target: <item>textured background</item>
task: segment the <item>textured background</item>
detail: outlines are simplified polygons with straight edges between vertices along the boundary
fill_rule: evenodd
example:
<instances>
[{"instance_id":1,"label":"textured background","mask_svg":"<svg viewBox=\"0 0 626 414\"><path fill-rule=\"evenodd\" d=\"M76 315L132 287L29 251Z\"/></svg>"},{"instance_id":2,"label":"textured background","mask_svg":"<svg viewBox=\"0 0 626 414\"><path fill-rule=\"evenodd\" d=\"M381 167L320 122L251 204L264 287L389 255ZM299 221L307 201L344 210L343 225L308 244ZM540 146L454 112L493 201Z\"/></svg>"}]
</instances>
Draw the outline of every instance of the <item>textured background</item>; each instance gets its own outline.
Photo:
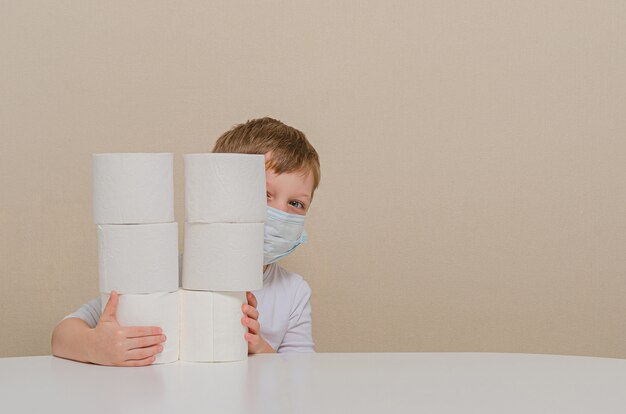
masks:
<instances>
[{"instance_id":1,"label":"textured background","mask_svg":"<svg viewBox=\"0 0 626 414\"><path fill-rule=\"evenodd\" d=\"M48 354L51 330L63 316L97 295L96 229L91 220L91 154L95 152L175 152L176 218L184 222L182 153L209 151L221 132L246 119L269 115L302 129L321 154L323 179L306 222L311 241L282 263L303 275L313 288L314 333L318 351L492 351L575 354L626 357L626 51L626 4L622 1L577 2L567 1L343 1L252 1L198 2L2 1L0 9L0 356Z\"/></svg>"}]
</instances>

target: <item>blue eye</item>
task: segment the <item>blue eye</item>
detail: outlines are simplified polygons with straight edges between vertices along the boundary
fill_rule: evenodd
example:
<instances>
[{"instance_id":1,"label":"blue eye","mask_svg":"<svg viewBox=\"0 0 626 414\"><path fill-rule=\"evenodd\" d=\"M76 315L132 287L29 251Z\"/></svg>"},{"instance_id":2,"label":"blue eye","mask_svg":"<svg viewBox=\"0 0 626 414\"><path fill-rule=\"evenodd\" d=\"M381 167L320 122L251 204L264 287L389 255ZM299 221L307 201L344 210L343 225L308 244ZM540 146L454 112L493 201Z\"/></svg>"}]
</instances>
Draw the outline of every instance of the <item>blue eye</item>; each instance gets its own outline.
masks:
<instances>
[{"instance_id":1,"label":"blue eye","mask_svg":"<svg viewBox=\"0 0 626 414\"><path fill-rule=\"evenodd\" d=\"M291 200L289 204L297 208L304 208L304 205L300 202L296 200L292 201Z\"/></svg>"}]
</instances>

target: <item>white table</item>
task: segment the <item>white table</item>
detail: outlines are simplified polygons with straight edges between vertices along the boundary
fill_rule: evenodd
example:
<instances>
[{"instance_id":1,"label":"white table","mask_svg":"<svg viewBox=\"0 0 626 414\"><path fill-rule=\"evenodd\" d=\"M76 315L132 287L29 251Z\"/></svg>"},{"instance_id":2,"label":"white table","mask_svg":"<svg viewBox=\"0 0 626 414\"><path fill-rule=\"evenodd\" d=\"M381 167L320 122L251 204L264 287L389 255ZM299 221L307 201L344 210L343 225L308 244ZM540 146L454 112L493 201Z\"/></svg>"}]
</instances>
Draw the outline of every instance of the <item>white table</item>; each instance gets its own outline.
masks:
<instances>
[{"instance_id":1,"label":"white table","mask_svg":"<svg viewBox=\"0 0 626 414\"><path fill-rule=\"evenodd\" d=\"M544 355L486 353L319 353L304 354L254 355L246 361L227 363L193 363L181 362L137 368L106 367L80 363L49 356L0 359L0 409L3 413L34 412L179 413L196 412L213 413L479 413L626 413L626 360L602 358Z\"/></svg>"}]
</instances>

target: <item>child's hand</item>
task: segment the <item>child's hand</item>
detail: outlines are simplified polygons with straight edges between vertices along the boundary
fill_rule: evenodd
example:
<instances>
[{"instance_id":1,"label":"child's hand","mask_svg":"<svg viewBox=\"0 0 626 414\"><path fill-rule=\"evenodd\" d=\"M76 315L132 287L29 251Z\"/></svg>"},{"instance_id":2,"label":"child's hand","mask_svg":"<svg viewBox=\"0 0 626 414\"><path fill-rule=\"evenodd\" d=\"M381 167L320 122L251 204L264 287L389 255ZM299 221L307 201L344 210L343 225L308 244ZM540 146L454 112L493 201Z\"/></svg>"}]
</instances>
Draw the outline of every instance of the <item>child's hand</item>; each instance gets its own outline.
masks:
<instances>
[{"instance_id":1,"label":"child's hand","mask_svg":"<svg viewBox=\"0 0 626 414\"><path fill-rule=\"evenodd\" d=\"M121 327L116 318L116 312L119 299L118 293L113 291L96 327L90 331L89 350L89 356L90 362L101 365L130 366L141 366L148 365L154 362L155 356L163 350L161 343L167 339L160 328L155 326L143 326Z\"/></svg>"},{"instance_id":2,"label":"child's hand","mask_svg":"<svg viewBox=\"0 0 626 414\"><path fill-rule=\"evenodd\" d=\"M244 336L248 344L248 354L263 353L273 353L275 351L267 341L260 336L260 325L258 321L259 313L257 309L257 301L255 296L251 292L247 292L247 300L248 304L243 304L242 309L244 316L241 320L243 325L248 328L248 332L246 332Z\"/></svg>"}]
</instances>

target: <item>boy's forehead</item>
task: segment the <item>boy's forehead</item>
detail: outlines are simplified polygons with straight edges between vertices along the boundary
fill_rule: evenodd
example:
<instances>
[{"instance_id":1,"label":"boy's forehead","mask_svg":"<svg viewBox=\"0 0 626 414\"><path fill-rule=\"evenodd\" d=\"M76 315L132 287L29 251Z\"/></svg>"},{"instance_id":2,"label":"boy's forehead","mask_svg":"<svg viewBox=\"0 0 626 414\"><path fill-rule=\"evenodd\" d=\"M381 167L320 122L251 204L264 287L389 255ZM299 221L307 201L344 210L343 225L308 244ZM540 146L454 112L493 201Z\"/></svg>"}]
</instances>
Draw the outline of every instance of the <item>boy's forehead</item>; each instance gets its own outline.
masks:
<instances>
[{"instance_id":1,"label":"boy's forehead","mask_svg":"<svg viewBox=\"0 0 626 414\"><path fill-rule=\"evenodd\" d=\"M278 174L272 169L268 168L266 171L266 182L268 187L277 188L287 191L296 193L310 197L313 189L313 174L309 171L297 171Z\"/></svg>"}]
</instances>

